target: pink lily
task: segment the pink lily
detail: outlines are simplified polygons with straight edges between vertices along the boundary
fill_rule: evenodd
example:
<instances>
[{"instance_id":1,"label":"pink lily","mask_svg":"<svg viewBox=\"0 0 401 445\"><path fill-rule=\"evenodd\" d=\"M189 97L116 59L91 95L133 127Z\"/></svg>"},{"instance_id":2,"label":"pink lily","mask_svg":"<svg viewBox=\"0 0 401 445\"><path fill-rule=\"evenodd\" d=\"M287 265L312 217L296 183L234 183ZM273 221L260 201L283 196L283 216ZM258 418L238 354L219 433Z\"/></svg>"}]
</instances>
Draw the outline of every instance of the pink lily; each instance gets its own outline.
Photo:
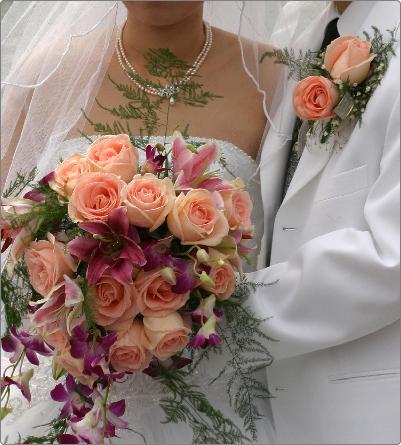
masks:
<instances>
[{"instance_id":1,"label":"pink lily","mask_svg":"<svg viewBox=\"0 0 401 445\"><path fill-rule=\"evenodd\" d=\"M110 273L115 279L123 284L127 284L132 283L132 276L134 265L142 267L147 262L144 254L139 244L139 237L134 227L129 225L127 214L127 209L124 207L120 207L111 211L107 221L107 223L102 221L93 221L79 224L80 228L92 234L94 237L79 237L71 241L68 245L69 252L81 260L89 263L86 276L89 285L95 284L100 278L106 270L110 269Z\"/></svg>"},{"instance_id":2,"label":"pink lily","mask_svg":"<svg viewBox=\"0 0 401 445\"><path fill-rule=\"evenodd\" d=\"M217 177L217 172L205 172L218 158L219 152L217 145L213 142L209 142L198 148L196 148L189 144L186 144L182 136L179 132L175 132L172 147L173 171L176 188L180 190L187 190L193 188L205 188L211 191L220 190L226 188L225 181ZM228 189L233 187L227 184Z\"/></svg>"},{"instance_id":3,"label":"pink lily","mask_svg":"<svg viewBox=\"0 0 401 445\"><path fill-rule=\"evenodd\" d=\"M66 275L64 275L65 302L65 306L68 307L74 306L84 300L84 297L82 291L80 287L76 282Z\"/></svg>"}]
</instances>

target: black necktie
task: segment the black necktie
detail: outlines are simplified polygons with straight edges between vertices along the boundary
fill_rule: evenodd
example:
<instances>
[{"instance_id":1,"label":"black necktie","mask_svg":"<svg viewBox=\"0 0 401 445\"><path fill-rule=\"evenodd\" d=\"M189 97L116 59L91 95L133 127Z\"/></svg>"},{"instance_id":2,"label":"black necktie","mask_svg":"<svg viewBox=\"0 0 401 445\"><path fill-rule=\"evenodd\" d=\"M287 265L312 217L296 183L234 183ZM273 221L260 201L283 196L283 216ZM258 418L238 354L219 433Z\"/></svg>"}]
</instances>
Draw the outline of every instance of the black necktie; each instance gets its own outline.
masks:
<instances>
[{"instance_id":1,"label":"black necktie","mask_svg":"<svg viewBox=\"0 0 401 445\"><path fill-rule=\"evenodd\" d=\"M295 143L296 143L298 136L298 132L300 127L302 123L301 119L297 118L294 128L292 140L292 145L288 159L286 175L284 183L283 200L293 177L299 161L300 157L296 149ZM337 26L338 18L331 20L326 27L324 36L323 41L321 46L321 50L326 48L333 40L339 37Z\"/></svg>"}]
</instances>

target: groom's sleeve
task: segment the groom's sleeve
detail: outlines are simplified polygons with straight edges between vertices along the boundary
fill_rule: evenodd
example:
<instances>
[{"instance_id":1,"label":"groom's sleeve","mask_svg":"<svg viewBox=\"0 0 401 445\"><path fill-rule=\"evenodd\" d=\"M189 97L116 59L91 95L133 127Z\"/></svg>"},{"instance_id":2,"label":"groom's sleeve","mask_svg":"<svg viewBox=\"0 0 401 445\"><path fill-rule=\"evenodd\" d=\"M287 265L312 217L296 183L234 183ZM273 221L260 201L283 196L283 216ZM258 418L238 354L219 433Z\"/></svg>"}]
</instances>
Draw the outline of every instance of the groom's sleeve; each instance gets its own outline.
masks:
<instances>
[{"instance_id":1,"label":"groom's sleeve","mask_svg":"<svg viewBox=\"0 0 401 445\"><path fill-rule=\"evenodd\" d=\"M266 287L260 287L250 298L250 308L260 317L272 317L263 323L264 332L280 341L268 344L275 359L285 358L341 344L361 337L385 327L400 318L400 105L398 99L392 111L387 129L379 175L369 192L364 209L368 230L345 228L315 238L302 245L289 260L247 275L248 281L266 283Z\"/></svg>"}]
</instances>

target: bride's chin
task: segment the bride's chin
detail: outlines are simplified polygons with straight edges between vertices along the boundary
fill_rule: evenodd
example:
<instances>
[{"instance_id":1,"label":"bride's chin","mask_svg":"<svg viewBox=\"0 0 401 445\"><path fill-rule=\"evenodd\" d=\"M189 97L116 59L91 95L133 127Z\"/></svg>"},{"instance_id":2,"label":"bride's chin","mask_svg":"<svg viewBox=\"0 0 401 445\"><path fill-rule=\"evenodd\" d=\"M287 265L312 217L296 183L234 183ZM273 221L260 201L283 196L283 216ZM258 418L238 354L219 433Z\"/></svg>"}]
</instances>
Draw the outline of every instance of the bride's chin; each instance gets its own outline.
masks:
<instances>
[{"instance_id":1,"label":"bride's chin","mask_svg":"<svg viewBox=\"0 0 401 445\"><path fill-rule=\"evenodd\" d=\"M155 26L168 26L180 23L192 15L202 13L203 4L203 0L197 1L122 1L128 11L128 14L134 16L136 20L148 25Z\"/></svg>"}]
</instances>

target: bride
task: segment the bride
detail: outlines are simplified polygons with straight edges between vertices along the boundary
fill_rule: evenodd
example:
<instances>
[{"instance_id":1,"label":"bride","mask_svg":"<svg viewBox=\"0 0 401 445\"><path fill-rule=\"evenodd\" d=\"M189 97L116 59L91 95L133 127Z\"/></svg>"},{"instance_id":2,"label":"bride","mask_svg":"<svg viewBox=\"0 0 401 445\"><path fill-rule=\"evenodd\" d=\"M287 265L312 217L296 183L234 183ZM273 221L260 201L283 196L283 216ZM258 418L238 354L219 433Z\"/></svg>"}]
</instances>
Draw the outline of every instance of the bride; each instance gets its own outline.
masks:
<instances>
[{"instance_id":1,"label":"bride","mask_svg":"<svg viewBox=\"0 0 401 445\"><path fill-rule=\"evenodd\" d=\"M36 166L41 176L51 171L59 159L86 148L89 140L106 133L129 133L139 145L145 143L169 142L169 136L177 129L186 134L190 142L196 144L211 138L220 145L222 160L217 166L228 179L239 176L245 179L254 203L255 244L260 245L263 233L263 215L258 175L258 152L265 130L281 120L274 114L281 95L282 70L271 62L259 63L262 54L270 48L267 43L272 41L274 27L265 22L283 9L279 2L243 2L242 6L234 2L122 2L63 2L16 2L7 13L3 27L5 38L1 45L12 58L3 55L6 75L2 84L2 171L7 185L21 168L26 171ZM126 418L137 432L122 431L115 443L143 443L143 437L150 443L188 443L192 441L191 431L184 425L160 425L164 415L157 404L164 391L146 375L137 375L118 386L113 398L123 394L127 402ZM14 443L20 437L43 434L47 427L33 430L35 426L45 424L58 415L59 406L50 400L49 392L54 385L47 378L51 373L51 365L44 359L31 382L32 402L29 406L15 394L12 403L15 411L3 421L2 440ZM212 404L237 423L241 422L231 408L221 379L210 385L225 359L223 354L214 356L196 371L193 378ZM261 400L259 410L264 417L257 423L259 443L272 442L273 433L268 400ZM276 25L279 36L288 35L282 21L277 18ZM258 247L248 268L256 269ZM258 378L264 380L266 375L262 371Z\"/></svg>"}]
</instances>

